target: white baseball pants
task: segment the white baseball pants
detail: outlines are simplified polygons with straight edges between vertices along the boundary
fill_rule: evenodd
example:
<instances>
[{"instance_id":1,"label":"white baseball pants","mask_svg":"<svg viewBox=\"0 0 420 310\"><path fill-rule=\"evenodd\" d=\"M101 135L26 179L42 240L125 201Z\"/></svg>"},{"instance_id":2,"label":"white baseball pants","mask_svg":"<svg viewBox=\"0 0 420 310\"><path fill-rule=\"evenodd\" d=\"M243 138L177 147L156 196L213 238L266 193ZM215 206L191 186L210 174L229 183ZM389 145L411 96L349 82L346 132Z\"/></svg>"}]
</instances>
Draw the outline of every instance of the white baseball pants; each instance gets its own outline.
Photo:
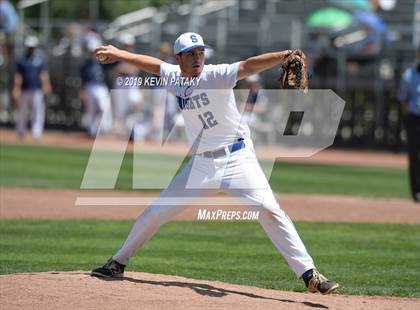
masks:
<instances>
[{"instance_id":1,"label":"white baseball pants","mask_svg":"<svg viewBox=\"0 0 420 310\"><path fill-rule=\"evenodd\" d=\"M197 198L209 195L222 190L240 198L247 202L246 206L251 209L259 211L259 222L279 252L283 255L287 262L298 278L306 271L315 267L313 262L298 234L292 222L285 212L281 209L257 160L250 140L245 140L246 147L221 158L205 158L200 155L195 155L179 174L172 180L167 189L162 192L159 198L140 215L123 245L113 258L122 264L127 265L129 260L144 243L148 240L158 231L160 226L169 221L188 206L184 206ZM168 198L172 198L170 205L164 203Z\"/></svg>"},{"instance_id":2,"label":"white baseball pants","mask_svg":"<svg viewBox=\"0 0 420 310\"><path fill-rule=\"evenodd\" d=\"M40 138L43 132L44 127L45 113L45 108L44 97L43 93L41 89L37 90L23 90L20 99L19 104L19 108L17 116L16 128L18 135L22 138L26 131L29 108L31 107L31 114L32 136L35 138Z\"/></svg>"},{"instance_id":3,"label":"white baseball pants","mask_svg":"<svg viewBox=\"0 0 420 310\"><path fill-rule=\"evenodd\" d=\"M86 97L87 111L89 122L88 127L89 133L92 137L96 136L99 129L102 132L107 133L112 130L112 116L111 101L108 89L105 85L97 84L89 84L85 86L86 93Z\"/></svg>"}]
</instances>

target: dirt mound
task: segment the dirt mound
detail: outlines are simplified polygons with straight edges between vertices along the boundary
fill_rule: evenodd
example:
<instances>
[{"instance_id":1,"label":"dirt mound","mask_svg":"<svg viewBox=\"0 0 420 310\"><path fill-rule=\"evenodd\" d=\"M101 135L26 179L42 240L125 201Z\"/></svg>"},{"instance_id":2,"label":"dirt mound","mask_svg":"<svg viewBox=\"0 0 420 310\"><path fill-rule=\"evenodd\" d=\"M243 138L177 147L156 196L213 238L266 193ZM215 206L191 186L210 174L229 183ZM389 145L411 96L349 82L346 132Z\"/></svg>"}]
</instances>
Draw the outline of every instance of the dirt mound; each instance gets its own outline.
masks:
<instances>
[{"instance_id":1,"label":"dirt mound","mask_svg":"<svg viewBox=\"0 0 420 310\"><path fill-rule=\"evenodd\" d=\"M2 308L11 310L16 309L124 309L206 309L289 309L339 309L343 310L368 309L402 309L406 310L418 309L420 299L410 298L334 295L325 296L318 294L288 292L199 280L195 280L182 277L143 273L128 272L123 280L104 280L92 277L85 270L76 272L63 272L29 273L0 276L1 300Z\"/></svg>"}]
</instances>

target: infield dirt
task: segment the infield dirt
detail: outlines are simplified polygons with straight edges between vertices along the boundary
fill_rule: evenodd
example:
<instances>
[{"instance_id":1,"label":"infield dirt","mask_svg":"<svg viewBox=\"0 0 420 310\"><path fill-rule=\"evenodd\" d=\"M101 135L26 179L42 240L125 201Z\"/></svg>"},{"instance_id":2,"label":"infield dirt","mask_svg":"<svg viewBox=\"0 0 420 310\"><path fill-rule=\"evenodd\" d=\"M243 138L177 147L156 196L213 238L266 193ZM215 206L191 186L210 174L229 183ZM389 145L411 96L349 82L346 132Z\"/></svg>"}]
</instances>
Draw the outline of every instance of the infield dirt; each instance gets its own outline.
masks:
<instances>
[{"instance_id":1,"label":"infield dirt","mask_svg":"<svg viewBox=\"0 0 420 310\"><path fill-rule=\"evenodd\" d=\"M348 310L370 309L393 310L402 309L406 310L419 309L420 299L408 298L365 296L331 295L325 296L318 294L290 292L229 284L225 283L190 279L184 277L155 274L128 272L123 280L103 280L89 276L84 270L73 272L56 272L17 274L4 276L0 276L1 304L3 309L45 309L145 309L156 310L169 309L173 310L182 309L239 309L244 310L248 309L283 310L333 309Z\"/></svg>"},{"instance_id":2,"label":"infield dirt","mask_svg":"<svg viewBox=\"0 0 420 310\"><path fill-rule=\"evenodd\" d=\"M0 187L0 219L108 219L113 220L136 219L148 206L124 205L123 199L147 198L151 202L159 193L124 192L118 191L55 190L24 188L12 188ZM420 224L420 217L419 206L407 199L368 198L364 197L324 195L292 194L281 194L278 198L280 205L293 220L302 221L343 222L399 223L408 224ZM111 198L110 202L117 202L121 199L121 205L75 205L78 197L92 197ZM175 220L197 220L198 210L204 207L191 206L177 216ZM242 206L204 206L207 210L221 209L226 211L247 210Z\"/></svg>"}]
</instances>

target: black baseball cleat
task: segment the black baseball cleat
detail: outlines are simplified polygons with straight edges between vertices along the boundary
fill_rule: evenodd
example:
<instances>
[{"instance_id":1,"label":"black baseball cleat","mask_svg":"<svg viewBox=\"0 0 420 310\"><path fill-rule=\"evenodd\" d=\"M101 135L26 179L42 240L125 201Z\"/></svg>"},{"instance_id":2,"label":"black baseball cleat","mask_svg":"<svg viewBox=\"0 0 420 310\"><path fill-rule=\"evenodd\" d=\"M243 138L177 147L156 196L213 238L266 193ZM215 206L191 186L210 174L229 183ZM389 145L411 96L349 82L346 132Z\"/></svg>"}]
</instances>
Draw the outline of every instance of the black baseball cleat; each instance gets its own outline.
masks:
<instances>
[{"instance_id":1,"label":"black baseball cleat","mask_svg":"<svg viewBox=\"0 0 420 310\"><path fill-rule=\"evenodd\" d=\"M326 278L320 273L315 269L314 269L306 271L302 277L309 292L310 292L314 293L319 292L325 295L329 294L339 287L339 284Z\"/></svg>"},{"instance_id":2,"label":"black baseball cleat","mask_svg":"<svg viewBox=\"0 0 420 310\"><path fill-rule=\"evenodd\" d=\"M126 266L116 261L111 257L107 262L106 264L101 267L95 269L91 271L91 276L109 278L122 278L124 273L124 269Z\"/></svg>"}]
</instances>

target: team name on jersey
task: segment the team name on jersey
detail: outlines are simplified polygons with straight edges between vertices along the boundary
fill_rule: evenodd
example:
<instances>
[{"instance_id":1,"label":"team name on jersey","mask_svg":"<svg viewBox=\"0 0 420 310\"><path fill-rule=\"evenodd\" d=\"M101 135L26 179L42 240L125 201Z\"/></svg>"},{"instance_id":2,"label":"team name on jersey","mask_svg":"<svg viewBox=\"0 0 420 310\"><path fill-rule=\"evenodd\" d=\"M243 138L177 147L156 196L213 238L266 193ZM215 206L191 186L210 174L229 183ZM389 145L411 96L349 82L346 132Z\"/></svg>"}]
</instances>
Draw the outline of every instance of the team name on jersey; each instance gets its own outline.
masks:
<instances>
[{"instance_id":1,"label":"team name on jersey","mask_svg":"<svg viewBox=\"0 0 420 310\"><path fill-rule=\"evenodd\" d=\"M203 107L203 106L207 106L210 102L206 93L204 92L187 98L184 98L177 96L178 105L180 110L188 110L199 109Z\"/></svg>"}]
</instances>

